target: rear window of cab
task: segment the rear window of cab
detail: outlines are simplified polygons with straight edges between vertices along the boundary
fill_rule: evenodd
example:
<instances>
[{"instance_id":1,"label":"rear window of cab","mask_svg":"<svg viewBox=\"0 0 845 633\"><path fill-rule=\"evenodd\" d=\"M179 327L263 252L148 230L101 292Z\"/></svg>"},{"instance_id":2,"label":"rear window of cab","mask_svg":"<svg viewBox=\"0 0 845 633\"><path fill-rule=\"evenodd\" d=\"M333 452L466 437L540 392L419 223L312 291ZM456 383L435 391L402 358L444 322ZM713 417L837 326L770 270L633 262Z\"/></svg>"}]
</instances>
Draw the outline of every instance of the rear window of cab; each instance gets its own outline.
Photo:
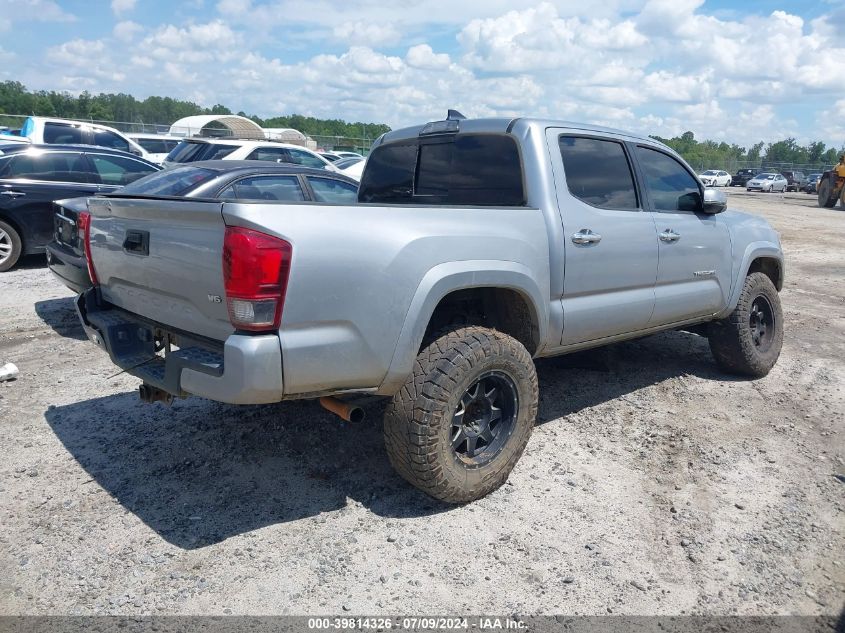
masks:
<instances>
[{"instance_id":1,"label":"rear window of cab","mask_svg":"<svg viewBox=\"0 0 845 633\"><path fill-rule=\"evenodd\" d=\"M370 154L359 190L358 202L397 204L479 205L488 206L521 206L526 203L523 182L522 165L516 141L511 136L502 134L458 134L406 140L379 146Z\"/></svg>"}]
</instances>

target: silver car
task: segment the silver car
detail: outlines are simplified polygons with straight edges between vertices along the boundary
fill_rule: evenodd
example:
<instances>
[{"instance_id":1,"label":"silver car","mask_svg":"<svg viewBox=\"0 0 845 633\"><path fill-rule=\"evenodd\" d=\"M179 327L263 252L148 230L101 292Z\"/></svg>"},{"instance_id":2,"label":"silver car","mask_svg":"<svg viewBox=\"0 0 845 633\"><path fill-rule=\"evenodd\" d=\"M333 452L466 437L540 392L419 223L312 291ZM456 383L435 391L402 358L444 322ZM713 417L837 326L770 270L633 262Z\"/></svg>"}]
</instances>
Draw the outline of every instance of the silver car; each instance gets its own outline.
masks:
<instances>
[{"instance_id":1,"label":"silver car","mask_svg":"<svg viewBox=\"0 0 845 633\"><path fill-rule=\"evenodd\" d=\"M785 192L788 182L786 178L780 174L767 172L759 174L752 179L748 181L746 185L747 191L758 190L762 192Z\"/></svg>"}]
</instances>

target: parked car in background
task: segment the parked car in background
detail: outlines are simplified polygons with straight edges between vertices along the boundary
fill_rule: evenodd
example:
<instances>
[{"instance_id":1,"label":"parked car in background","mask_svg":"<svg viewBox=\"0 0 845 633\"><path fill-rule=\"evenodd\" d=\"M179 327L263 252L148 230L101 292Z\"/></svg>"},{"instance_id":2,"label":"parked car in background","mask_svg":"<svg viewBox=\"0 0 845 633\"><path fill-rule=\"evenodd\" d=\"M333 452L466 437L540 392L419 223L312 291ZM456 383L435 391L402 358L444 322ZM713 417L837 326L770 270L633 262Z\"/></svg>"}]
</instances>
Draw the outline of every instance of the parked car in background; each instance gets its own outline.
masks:
<instances>
[{"instance_id":1,"label":"parked car in background","mask_svg":"<svg viewBox=\"0 0 845 633\"><path fill-rule=\"evenodd\" d=\"M289 164L277 164L264 161L215 161L193 163L152 174L123 188L119 193L135 196L158 196L229 200L300 202L318 202L324 204L356 204L358 185L356 181L343 175ZM83 239L87 221L87 196L56 201L53 227L54 239L47 247L49 268L63 284L75 292L81 292L92 285L85 258Z\"/></svg>"},{"instance_id":2,"label":"parked car in background","mask_svg":"<svg viewBox=\"0 0 845 633\"><path fill-rule=\"evenodd\" d=\"M359 182L365 165L365 159L361 157L347 157L349 158L344 158L334 163L334 167L341 173Z\"/></svg>"},{"instance_id":3,"label":"parked car in background","mask_svg":"<svg viewBox=\"0 0 845 633\"><path fill-rule=\"evenodd\" d=\"M160 164L164 161L168 154L178 145L182 138L177 136L149 134L145 133L130 133L127 136L143 148L148 153L148 160Z\"/></svg>"},{"instance_id":4,"label":"parked car in background","mask_svg":"<svg viewBox=\"0 0 845 633\"><path fill-rule=\"evenodd\" d=\"M747 191L758 190L762 192L784 192L787 187L787 180L783 175L778 173L765 172L757 175L746 183Z\"/></svg>"},{"instance_id":5,"label":"parked car in background","mask_svg":"<svg viewBox=\"0 0 845 633\"><path fill-rule=\"evenodd\" d=\"M74 145L29 145L16 144L0 144L0 272L10 269L22 255L43 252L53 233L53 201L60 199L103 192L110 192L160 169L157 165L128 153L98 147Z\"/></svg>"},{"instance_id":6,"label":"parked car in background","mask_svg":"<svg viewBox=\"0 0 845 633\"><path fill-rule=\"evenodd\" d=\"M150 161L148 152L136 142L117 130L107 126L86 122L35 116L26 118L21 129L21 136L26 137L34 144L71 144L94 145L130 153Z\"/></svg>"},{"instance_id":7,"label":"parked car in background","mask_svg":"<svg viewBox=\"0 0 845 633\"><path fill-rule=\"evenodd\" d=\"M348 151L335 151L334 153L344 158L365 158L364 156L356 152Z\"/></svg>"},{"instance_id":8,"label":"parked car in background","mask_svg":"<svg viewBox=\"0 0 845 633\"><path fill-rule=\"evenodd\" d=\"M172 167L180 164L210 160L259 160L272 162L296 164L301 166L335 171L332 163L315 152L300 146L277 142L221 138L221 139L190 138L183 140L172 150L163 163L164 167Z\"/></svg>"},{"instance_id":9,"label":"parked car in background","mask_svg":"<svg viewBox=\"0 0 845 633\"><path fill-rule=\"evenodd\" d=\"M810 194L817 193L817 187L822 175L821 173L812 173L808 175L807 180L802 190Z\"/></svg>"},{"instance_id":10,"label":"parked car in background","mask_svg":"<svg viewBox=\"0 0 845 633\"><path fill-rule=\"evenodd\" d=\"M787 179L787 191L798 191L803 188L806 184L807 179L802 171L787 170L780 173Z\"/></svg>"},{"instance_id":11,"label":"parked car in background","mask_svg":"<svg viewBox=\"0 0 845 633\"><path fill-rule=\"evenodd\" d=\"M332 163L339 161L342 157L338 154L331 152L323 151L321 152L317 152L318 154L327 160Z\"/></svg>"},{"instance_id":12,"label":"parked car in background","mask_svg":"<svg viewBox=\"0 0 845 633\"><path fill-rule=\"evenodd\" d=\"M766 171L762 168L744 168L739 170L731 177L731 186L745 186L749 180Z\"/></svg>"},{"instance_id":13,"label":"parked car in background","mask_svg":"<svg viewBox=\"0 0 845 633\"><path fill-rule=\"evenodd\" d=\"M722 186L730 186L731 182L731 176L728 172L721 170L707 170L700 174L699 173L699 178L705 186L715 187Z\"/></svg>"}]
</instances>

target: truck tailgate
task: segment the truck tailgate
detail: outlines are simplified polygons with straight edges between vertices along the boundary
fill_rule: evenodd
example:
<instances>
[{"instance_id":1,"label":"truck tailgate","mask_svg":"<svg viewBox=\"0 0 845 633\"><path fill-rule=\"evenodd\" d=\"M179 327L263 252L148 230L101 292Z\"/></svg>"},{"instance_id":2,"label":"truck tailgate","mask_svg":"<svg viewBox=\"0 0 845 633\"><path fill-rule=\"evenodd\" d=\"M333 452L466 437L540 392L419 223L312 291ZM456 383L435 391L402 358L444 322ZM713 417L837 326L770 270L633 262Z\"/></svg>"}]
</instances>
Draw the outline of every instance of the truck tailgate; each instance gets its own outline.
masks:
<instances>
[{"instance_id":1,"label":"truck tailgate","mask_svg":"<svg viewBox=\"0 0 845 633\"><path fill-rule=\"evenodd\" d=\"M221 261L225 228L220 202L183 199L173 200L138 198L91 198L88 203L92 218L90 233L91 255L103 298L110 303L161 324L217 340L223 340L234 330L228 319Z\"/></svg>"}]
</instances>

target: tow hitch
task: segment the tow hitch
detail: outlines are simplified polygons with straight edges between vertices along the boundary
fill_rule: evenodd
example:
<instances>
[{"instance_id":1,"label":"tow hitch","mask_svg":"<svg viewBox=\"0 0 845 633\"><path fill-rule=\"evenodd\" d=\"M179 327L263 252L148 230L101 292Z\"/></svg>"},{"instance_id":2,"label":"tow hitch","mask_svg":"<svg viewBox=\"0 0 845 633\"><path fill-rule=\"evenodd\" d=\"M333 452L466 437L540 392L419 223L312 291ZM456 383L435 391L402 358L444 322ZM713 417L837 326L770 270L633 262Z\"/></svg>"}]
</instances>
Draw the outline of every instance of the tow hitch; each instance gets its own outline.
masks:
<instances>
[{"instance_id":1,"label":"tow hitch","mask_svg":"<svg viewBox=\"0 0 845 633\"><path fill-rule=\"evenodd\" d=\"M174 398L173 394L145 383L139 386L139 397L142 402L150 404L157 402L162 402L168 406L172 404Z\"/></svg>"}]
</instances>

